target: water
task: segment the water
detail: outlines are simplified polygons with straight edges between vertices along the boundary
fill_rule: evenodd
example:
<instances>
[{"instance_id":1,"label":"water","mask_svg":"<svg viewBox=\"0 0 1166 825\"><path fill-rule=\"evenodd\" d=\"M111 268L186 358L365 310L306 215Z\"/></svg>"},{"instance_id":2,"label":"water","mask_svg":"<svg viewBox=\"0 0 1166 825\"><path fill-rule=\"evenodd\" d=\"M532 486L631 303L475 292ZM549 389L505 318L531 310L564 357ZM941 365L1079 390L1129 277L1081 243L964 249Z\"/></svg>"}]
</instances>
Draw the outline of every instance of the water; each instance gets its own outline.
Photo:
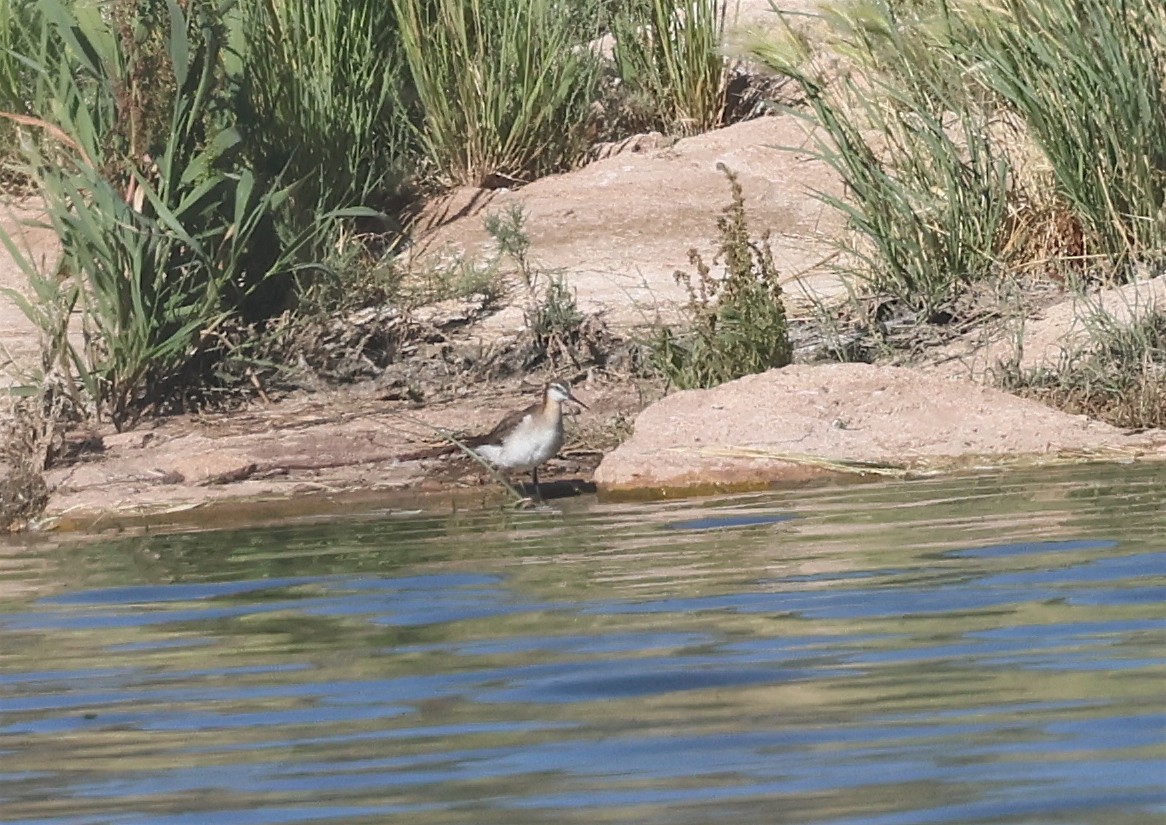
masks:
<instances>
[{"instance_id":1,"label":"water","mask_svg":"<svg viewBox=\"0 0 1166 825\"><path fill-rule=\"evenodd\" d=\"M0 546L0 819L7 823L477 823L1042 823L1162 823L1166 816L1166 468L1084 467L1030 474L883 484L650 505L563 504L564 513L371 514L245 530Z\"/></svg>"}]
</instances>

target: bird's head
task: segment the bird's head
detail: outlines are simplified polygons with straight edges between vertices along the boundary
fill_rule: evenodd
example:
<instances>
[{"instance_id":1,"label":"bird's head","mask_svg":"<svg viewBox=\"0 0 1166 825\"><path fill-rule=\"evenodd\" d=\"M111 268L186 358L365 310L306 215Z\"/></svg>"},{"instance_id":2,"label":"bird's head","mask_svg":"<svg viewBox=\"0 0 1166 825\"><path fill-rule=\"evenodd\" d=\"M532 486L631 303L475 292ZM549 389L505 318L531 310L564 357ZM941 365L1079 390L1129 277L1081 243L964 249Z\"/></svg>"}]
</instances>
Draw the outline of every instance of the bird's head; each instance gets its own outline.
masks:
<instances>
[{"instance_id":1,"label":"bird's head","mask_svg":"<svg viewBox=\"0 0 1166 825\"><path fill-rule=\"evenodd\" d=\"M545 391L547 400L559 403L570 401L586 409L587 405L582 402L572 394L569 385L564 381L556 380L548 384Z\"/></svg>"}]
</instances>

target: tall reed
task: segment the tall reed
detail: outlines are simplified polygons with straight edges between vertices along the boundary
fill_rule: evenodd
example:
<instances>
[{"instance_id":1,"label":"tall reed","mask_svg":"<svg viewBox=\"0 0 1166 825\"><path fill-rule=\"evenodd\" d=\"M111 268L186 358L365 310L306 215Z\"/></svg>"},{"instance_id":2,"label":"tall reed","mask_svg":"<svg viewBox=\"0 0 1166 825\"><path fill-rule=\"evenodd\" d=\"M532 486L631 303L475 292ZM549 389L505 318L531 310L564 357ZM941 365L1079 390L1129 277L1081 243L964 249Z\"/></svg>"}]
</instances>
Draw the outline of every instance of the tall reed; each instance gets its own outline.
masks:
<instances>
[{"instance_id":1,"label":"tall reed","mask_svg":"<svg viewBox=\"0 0 1166 825\"><path fill-rule=\"evenodd\" d=\"M654 121L653 126L675 134L696 134L722 125L726 104L728 65L722 50L727 11L727 0L647 0L643 3L630 3L612 17L612 32L615 42L613 55L625 98L638 100Z\"/></svg>"},{"instance_id":2,"label":"tall reed","mask_svg":"<svg viewBox=\"0 0 1166 825\"><path fill-rule=\"evenodd\" d=\"M415 135L435 175L451 183L482 185L524 181L571 165L583 155L593 102L597 99L599 61L583 34L589 28L557 0L529 0L520 5L500 0L392 0L400 28L401 43L421 114Z\"/></svg>"},{"instance_id":3,"label":"tall reed","mask_svg":"<svg viewBox=\"0 0 1166 825\"><path fill-rule=\"evenodd\" d=\"M1166 14L1159 0L998 0L983 7L963 1L956 9L962 22L955 46L968 52L975 65L974 78L997 94L1022 117L1030 137L1039 145L1050 163L1057 190L1091 232L1095 253L1137 257L1149 251L1160 259L1166 244L1166 73Z\"/></svg>"},{"instance_id":4,"label":"tall reed","mask_svg":"<svg viewBox=\"0 0 1166 825\"><path fill-rule=\"evenodd\" d=\"M23 51L21 40L22 32L21 20L24 4L16 0L2 0L2 13L0 13L0 111L15 113L23 113L25 109L25 85L22 79L23 73L17 55ZM9 134L12 127L8 123L0 124L0 136Z\"/></svg>"},{"instance_id":5,"label":"tall reed","mask_svg":"<svg viewBox=\"0 0 1166 825\"><path fill-rule=\"evenodd\" d=\"M807 94L820 157L836 169L846 185L846 198L826 198L847 215L858 236L846 246L857 266L854 271L877 291L894 294L933 317L965 284L1029 262L1012 256L1034 253L1013 232L1047 203L1072 235L1051 248L1082 263L1161 261L1166 257L1166 50L1166 15L1157 0L992 0L943 0L938 3L867 1L828 12L830 47L848 61L841 77L824 78L791 28L784 46L767 41L754 46L755 56L797 78ZM1017 165L1032 170L1031 148L1044 157L1049 173L1019 178ZM1134 267L1110 265L1108 275L1121 278Z\"/></svg>"},{"instance_id":6,"label":"tall reed","mask_svg":"<svg viewBox=\"0 0 1166 825\"><path fill-rule=\"evenodd\" d=\"M6 116L0 118L0 164L15 156L18 144L19 127L12 117L28 116L32 104L33 88L33 72L21 61L21 55L37 47L29 41L34 36L31 21L35 13L35 0L0 0L0 113ZM5 169L0 168L0 174L4 174Z\"/></svg>"},{"instance_id":7,"label":"tall reed","mask_svg":"<svg viewBox=\"0 0 1166 825\"><path fill-rule=\"evenodd\" d=\"M845 185L845 196L821 195L822 200L845 214L855 234L839 239L849 271L875 292L895 297L927 319L946 318L952 301L966 284L989 277L999 270L999 253L1009 213L1013 176L1009 157L994 144L988 125L992 112L951 80L950 71L961 71L956 61L939 61L930 53L945 43L932 27L906 24L884 3L870 3L853 12L858 18L836 17L834 31L850 56L866 69L856 78L825 79L816 71L805 46L792 32L783 48L771 42L753 45L754 56L795 79L808 97L809 108L796 114L809 120L818 157L834 169Z\"/></svg>"},{"instance_id":8,"label":"tall reed","mask_svg":"<svg viewBox=\"0 0 1166 825\"><path fill-rule=\"evenodd\" d=\"M408 116L396 19L390 4L373 0L318 0L310 3L252 0L241 8L243 109L248 153L257 169L270 178L280 177L298 182L289 210L303 228L320 212L356 205L380 206L397 193L408 174Z\"/></svg>"}]
</instances>

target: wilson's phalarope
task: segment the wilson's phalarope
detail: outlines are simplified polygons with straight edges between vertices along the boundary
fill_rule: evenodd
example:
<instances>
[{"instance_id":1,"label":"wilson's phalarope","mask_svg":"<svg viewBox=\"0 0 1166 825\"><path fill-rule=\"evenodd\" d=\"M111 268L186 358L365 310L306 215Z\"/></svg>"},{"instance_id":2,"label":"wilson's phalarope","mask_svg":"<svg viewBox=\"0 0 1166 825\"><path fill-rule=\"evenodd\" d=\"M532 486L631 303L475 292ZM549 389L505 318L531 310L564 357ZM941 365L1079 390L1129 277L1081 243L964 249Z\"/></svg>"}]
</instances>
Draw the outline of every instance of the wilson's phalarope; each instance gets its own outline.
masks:
<instances>
[{"instance_id":1,"label":"wilson's phalarope","mask_svg":"<svg viewBox=\"0 0 1166 825\"><path fill-rule=\"evenodd\" d=\"M541 401L508 414L487 434L463 438L460 443L497 468L504 470L530 471L536 496L539 496L538 468L556 455L564 441L563 404L569 400L586 409L587 405L572 395L568 384L563 381L553 381L545 386ZM442 446L400 456L401 461L435 457L459 450L459 444L448 444Z\"/></svg>"}]
</instances>

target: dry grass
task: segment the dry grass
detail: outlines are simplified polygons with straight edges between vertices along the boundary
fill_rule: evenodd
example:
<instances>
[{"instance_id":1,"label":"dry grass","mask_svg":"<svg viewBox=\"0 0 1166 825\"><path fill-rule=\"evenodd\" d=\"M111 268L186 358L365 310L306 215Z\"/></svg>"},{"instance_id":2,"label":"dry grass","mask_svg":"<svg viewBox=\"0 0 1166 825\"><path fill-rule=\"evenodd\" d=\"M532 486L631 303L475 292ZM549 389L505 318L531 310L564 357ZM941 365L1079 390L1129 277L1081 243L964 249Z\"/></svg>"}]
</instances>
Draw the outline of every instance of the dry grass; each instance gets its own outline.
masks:
<instances>
[{"instance_id":1,"label":"dry grass","mask_svg":"<svg viewBox=\"0 0 1166 825\"><path fill-rule=\"evenodd\" d=\"M603 455L616 448L632 435L635 416L620 412L606 418L590 417L576 424L570 429L562 454L570 456L593 455Z\"/></svg>"},{"instance_id":2,"label":"dry grass","mask_svg":"<svg viewBox=\"0 0 1166 825\"><path fill-rule=\"evenodd\" d=\"M1132 323L1123 323L1100 311L1085 319L1090 329L1090 344L1065 356L1057 368L1020 371L1014 366L1003 366L998 381L1004 389L1074 414L1083 414L1117 426L1136 429L1166 427L1166 312L1152 310L1141 313Z\"/></svg>"},{"instance_id":3,"label":"dry grass","mask_svg":"<svg viewBox=\"0 0 1166 825\"><path fill-rule=\"evenodd\" d=\"M63 448L64 416L60 403L47 402L41 397L19 399L9 394L6 411L0 412L0 532L23 530L44 511L48 501L48 489L43 473L51 460Z\"/></svg>"}]
</instances>

